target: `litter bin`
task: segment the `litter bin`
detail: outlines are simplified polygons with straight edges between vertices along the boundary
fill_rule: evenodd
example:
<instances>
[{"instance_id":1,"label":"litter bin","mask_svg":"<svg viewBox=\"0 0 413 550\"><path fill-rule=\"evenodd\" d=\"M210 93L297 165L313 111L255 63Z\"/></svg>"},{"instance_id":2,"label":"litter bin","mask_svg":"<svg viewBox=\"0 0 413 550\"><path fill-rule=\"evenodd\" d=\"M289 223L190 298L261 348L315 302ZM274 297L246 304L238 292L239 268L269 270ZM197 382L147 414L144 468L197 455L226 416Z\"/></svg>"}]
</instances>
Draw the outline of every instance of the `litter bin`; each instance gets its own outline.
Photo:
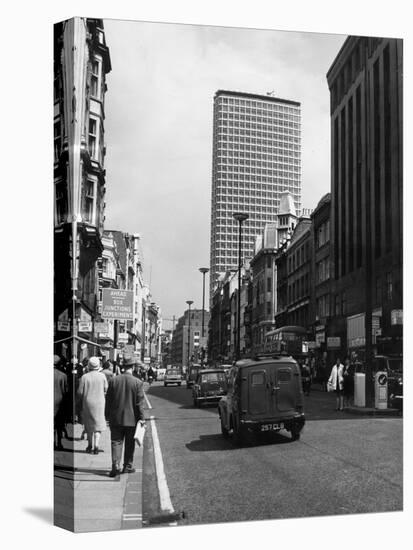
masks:
<instances>
[{"instance_id":1,"label":"litter bin","mask_svg":"<svg viewBox=\"0 0 413 550\"><path fill-rule=\"evenodd\" d=\"M354 375L354 405L360 407L365 407L365 373L356 372Z\"/></svg>"},{"instance_id":2,"label":"litter bin","mask_svg":"<svg viewBox=\"0 0 413 550\"><path fill-rule=\"evenodd\" d=\"M378 371L375 375L375 409L387 409L388 391L388 381L387 372L383 371Z\"/></svg>"}]
</instances>

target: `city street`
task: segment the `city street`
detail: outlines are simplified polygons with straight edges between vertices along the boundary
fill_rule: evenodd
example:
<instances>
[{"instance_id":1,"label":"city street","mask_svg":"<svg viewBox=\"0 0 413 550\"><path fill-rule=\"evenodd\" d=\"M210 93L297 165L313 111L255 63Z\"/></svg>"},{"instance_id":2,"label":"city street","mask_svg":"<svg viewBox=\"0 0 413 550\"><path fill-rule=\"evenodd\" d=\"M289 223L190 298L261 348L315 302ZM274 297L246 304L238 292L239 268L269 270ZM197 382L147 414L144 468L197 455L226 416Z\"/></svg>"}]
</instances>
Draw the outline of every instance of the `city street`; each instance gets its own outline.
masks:
<instances>
[{"instance_id":1,"label":"city street","mask_svg":"<svg viewBox=\"0 0 413 550\"><path fill-rule=\"evenodd\" d=\"M238 448L221 436L216 406L194 408L192 404L192 391L183 387L166 387L156 382L146 391L151 409L146 412L154 418L161 448L166 480L178 525L217 522L255 520L402 510L402 436L403 420L399 417L370 417L334 411L334 396L315 389L306 400L307 422L300 440L293 443L285 431L265 441L258 441L251 446ZM143 525L162 523L162 513L158 508L156 485L152 456L152 438L147 436L144 453L143 506Z\"/></svg>"}]
</instances>

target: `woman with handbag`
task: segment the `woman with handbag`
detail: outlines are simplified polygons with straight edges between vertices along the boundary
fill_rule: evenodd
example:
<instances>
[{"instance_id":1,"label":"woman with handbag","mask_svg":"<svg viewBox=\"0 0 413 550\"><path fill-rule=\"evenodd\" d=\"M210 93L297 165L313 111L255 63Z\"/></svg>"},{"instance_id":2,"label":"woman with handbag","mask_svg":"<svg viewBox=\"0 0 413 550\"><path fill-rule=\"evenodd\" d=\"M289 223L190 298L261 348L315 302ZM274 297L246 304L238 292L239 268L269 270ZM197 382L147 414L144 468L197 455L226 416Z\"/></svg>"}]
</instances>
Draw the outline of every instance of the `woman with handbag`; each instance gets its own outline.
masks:
<instances>
[{"instance_id":1,"label":"woman with handbag","mask_svg":"<svg viewBox=\"0 0 413 550\"><path fill-rule=\"evenodd\" d=\"M101 432L106 429L105 408L105 395L108 388L108 383L105 375L100 372L100 361L98 357L91 357L88 362L88 372L84 374L80 380L77 395L83 423L87 434L88 444L86 452L93 454L99 454L99 443Z\"/></svg>"},{"instance_id":2,"label":"woman with handbag","mask_svg":"<svg viewBox=\"0 0 413 550\"><path fill-rule=\"evenodd\" d=\"M344 399L343 395L344 383L344 379L343 375L344 367L341 363L338 357L336 363L332 368L330 376L328 382L328 387L329 391L335 391L336 395L337 403L336 410L344 411L344 405L343 401Z\"/></svg>"}]
</instances>

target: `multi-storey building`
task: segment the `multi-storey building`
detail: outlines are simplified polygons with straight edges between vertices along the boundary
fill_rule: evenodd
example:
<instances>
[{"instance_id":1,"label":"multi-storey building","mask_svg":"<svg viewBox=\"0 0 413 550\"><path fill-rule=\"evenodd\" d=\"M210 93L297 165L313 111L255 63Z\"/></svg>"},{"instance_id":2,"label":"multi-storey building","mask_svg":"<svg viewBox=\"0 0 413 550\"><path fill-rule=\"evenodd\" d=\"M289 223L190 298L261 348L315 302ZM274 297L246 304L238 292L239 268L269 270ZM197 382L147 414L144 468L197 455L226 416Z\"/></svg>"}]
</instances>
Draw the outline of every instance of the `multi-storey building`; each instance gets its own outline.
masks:
<instances>
[{"instance_id":1,"label":"multi-storey building","mask_svg":"<svg viewBox=\"0 0 413 550\"><path fill-rule=\"evenodd\" d=\"M106 90L106 75L111 69L109 51L106 45L102 19L76 18L55 24L54 33L54 188L55 192L54 215L54 318L56 325L56 352L72 358L74 362L81 359L79 340L88 347L82 349L82 353L91 355L96 352L93 333L93 323L97 314L97 302L98 278L97 259L103 253L102 238L104 215L105 176L104 161L106 150L104 142L104 102Z\"/></svg>"},{"instance_id":2,"label":"multi-storey building","mask_svg":"<svg viewBox=\"0 0 413 550\"><path fill-rule=\"evenodd\" d=\"M390 352L400 350L402 327L402 167L403 43L400 39L358 37L350 36L345 42L329 70L327 76L331 97L331 208L332 292L334 296L332 307L333 322L332 328L341 340L341 347L357 353L362 357L366 349L369 356L380 341L388 343Z\"/></svg>"},{"instance_id":3,"label":"multi-storey building","mask_svg":"<svg viewBox=\"0 0 413 550\"><path fill-rule=\"evenodd\" d=\"M251 261L252 279L252 302L251 306L252 338L253 349L259 349L264 340L265 333L276 327L275 318L277 311L277 268L276 264L277 252L280 245L292 232L297 224L297 217L293 197L290 192L281 193L279 212L275 223L266 225L262 235L257 236L254 256Z\"/></svg>"},{"instance_id":4,"label":"multi-storey building","mask_svg":"<svg viewBox=\"0 0 413 550\"><path fill-rule=\"evenodd\" d=\"M310 296L312 272L311 263L313 252L311 225L311 219L304 217L300 217L292 233L280 246L276 256L277 282L277 313L275 319L276 327L287 325L297 325L306 328L311 324L310 307Z\"/></svg>"},{"instance_id":5,"label":"multi-storey building","mask_svg":"<svg viewBox=\"0 0 413 550\"><path fill-rule=\"evenodd\" d=\"M239 211L248 213L249 217L243 225L242 254L243 258L250 258L253 254L256 235L262 232L266 224L275 222L279 207L281 192L291 191L297 212L301 211L301 110L300 103L265 95L219 90L214 97L213 148L211 235L210 265L211 269L210 286L210 301L220 273L238 265L238 222L233 219L232 214Z\"/></svg>"},{"instance_id":6,"label":"multi-storey building","mask_svg":"<svg viewBox=\"0 0 413 550\"><path fill-rule=\"evenodd\" d=\"M98 312L101 313L102 305L102 288L118 288L133 291L133 319L116 323L112 320L106 320L105 335L99 330L99 338L105 341L106 347L111 346L122 347L127 343L140 357L142 336L142 307L144 282L143 281L143 259L139 234L130 234L119 231L105 230L102 239L104 250L98 263L101 275L100 279L98 300ZM127 340L119 342L118 334L127 335ZM99 322L98 327L101 327L102 320L98 318Z\"/></svg>"},{"instance_id":7,"label":"multi-storey building","mask_svg":"<svg viewBox=\"0 0 413 550\"><path fill-rule=\"evenodd\" d=\"M172 365L188 366L188 361L201 362L201 348L202 316L202 309L188 309L178 320L173 333L172 342ZM204 323L205 331L208 326L209 320L209 313L204 309Z\"/></svg>"},{"instance_id":8,"label":"multi-storey building","mask_svg":"<svg viewBox=\"0 0 413 550\"><path fill-rule=\"evenodd\" d=\"M330 235L331 194L328 193L322 197L311 215L312 225L312 240L314 247L312 255L312 267L313 277L311 277L310 308L310 314L313 321L313 336L315 344L315 352L318 357L327 352L327 338L329 335L329 327L331 311L331 300ZM334 364L334 358L330 357L328 362Z\"/></svg>"}]
</instances>

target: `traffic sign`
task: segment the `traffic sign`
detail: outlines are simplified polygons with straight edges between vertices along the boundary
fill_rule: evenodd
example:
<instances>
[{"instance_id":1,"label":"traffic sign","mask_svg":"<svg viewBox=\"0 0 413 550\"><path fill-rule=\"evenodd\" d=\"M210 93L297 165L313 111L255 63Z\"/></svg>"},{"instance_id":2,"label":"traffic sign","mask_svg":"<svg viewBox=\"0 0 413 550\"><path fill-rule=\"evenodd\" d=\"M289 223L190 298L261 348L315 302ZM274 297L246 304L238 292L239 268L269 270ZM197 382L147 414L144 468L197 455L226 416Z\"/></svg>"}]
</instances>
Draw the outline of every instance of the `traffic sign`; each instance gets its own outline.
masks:
<instances>
[{"instance_id":1,"label":"traffic sign","mask_svg":"<svg viewBox=\"0 0 413 550\"><path fill-rule=\"evenodd\" d=\"M129 290L103 288L102 291L102 312L101 314L102 318L121 320L133 320L133 291Z\"/></svg>"}]
</instances>

